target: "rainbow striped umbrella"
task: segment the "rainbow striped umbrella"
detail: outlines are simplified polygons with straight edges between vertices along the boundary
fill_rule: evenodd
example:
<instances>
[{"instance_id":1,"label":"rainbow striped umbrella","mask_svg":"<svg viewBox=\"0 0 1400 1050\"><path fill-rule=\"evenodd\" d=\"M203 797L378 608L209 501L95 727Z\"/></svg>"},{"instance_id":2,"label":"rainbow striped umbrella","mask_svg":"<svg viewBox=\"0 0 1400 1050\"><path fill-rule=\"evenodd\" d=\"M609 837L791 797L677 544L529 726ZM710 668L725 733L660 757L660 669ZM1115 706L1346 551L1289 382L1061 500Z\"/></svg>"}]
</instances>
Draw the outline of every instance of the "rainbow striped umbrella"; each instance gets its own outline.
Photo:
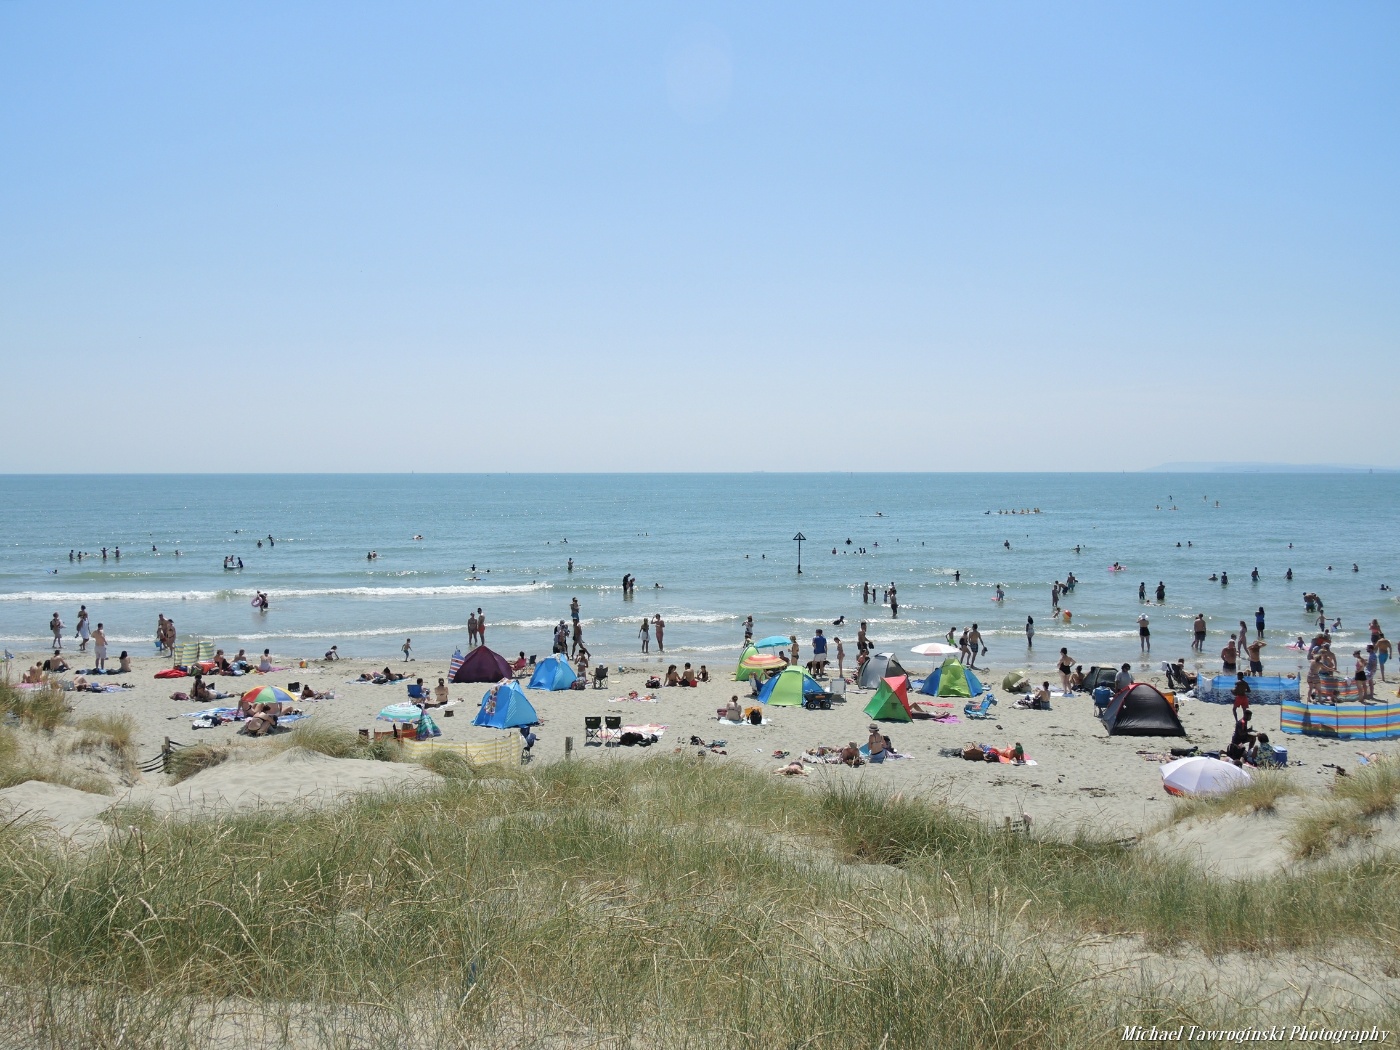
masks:
<instances>
[{"instance_id":1,"label":"rainbow striped umbrella","mask_svg":"<svg viewBox=\"0 0 1400 1050\"><path fill-rule=\"evenodd\" d=\"M744 658L740 663L740 667L745 670L766 670L786 667L789 663L776 655L769 654L755 653Z\"/></svg>"},{"instance_id":2,"label":"rainbow striped umbrella","mask_svg":"<svg viewBox=\"0 0 1400 1050\"><path fill-rule=\"evenodd\" d=\"M297 698L280 688L264 685L249 690L241 697L241 703L251 705L263 703L293 704Z\"/></svg>"}]
</instances>

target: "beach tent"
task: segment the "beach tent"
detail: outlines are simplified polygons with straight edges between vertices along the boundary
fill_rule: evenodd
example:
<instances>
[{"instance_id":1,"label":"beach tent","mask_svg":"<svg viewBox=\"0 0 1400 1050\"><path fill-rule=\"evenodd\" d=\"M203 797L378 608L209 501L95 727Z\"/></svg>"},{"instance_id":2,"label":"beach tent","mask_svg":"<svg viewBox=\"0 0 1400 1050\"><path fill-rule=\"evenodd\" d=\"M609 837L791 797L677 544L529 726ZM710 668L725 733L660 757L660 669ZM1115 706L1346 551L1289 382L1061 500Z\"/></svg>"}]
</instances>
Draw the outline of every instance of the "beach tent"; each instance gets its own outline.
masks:
<instances>
[{"instance_id":1,"label":"beach tent","mask_svg":"<svg viewBox=\"0 0 1400 1050\"><path fill-rule=\"evenodd\" d=\"M760 702L777 706L801 706L806 695L825 693L824 688L800 668L795 666L788 668L765 683L757 695Z\"/></svg>"},{"instance_id":2,"label":"beach tent","mask_svg":"<svg viewBox=\"0 0 1400 1050\"><path fill-rule=\"evenodd\" d=\"M1014 670L1007 673L1002 679L1002 687L1009 692L1022 693L1029 693L1032 689L1032 685L1023 672Z\"/></svg>"},{"instance_id":3,"label":"beach tent","mask_svg":"<svg viewBox=\"0 0 1400 1050\"><path fill-rule=\"evenodd\" d=\"M569 689L578 678L562 654L554 654L538 662L529 683L529 689L560 690Z\"/></svg>"},{"instance_id":4,"label":"beach tent","mask_svg":"<svg viewBox=\"0 0 1400 1050\"><path fill-rule=\"evenodd\" d=\"M1118 672L1117 668L1111 667L1100 667L1096 665L1090 667L1080 688L1084 692L1091 692L1100 685L1106 686L1116 691L1116 676Z\"/></svg>"},{"instance_id":5,"label":"beach tent","mask_svg":"<svg viewBox=\"0 0 1400 1050\"><path fill-rule=\"evenodd\" d=\"M947 657L939 668L926 678L920 693L927 695L950 697L969 698L981 695L984 690L981 682L972 672L967 670L955 657Z\"/></svg>"},{"instance_id":6,"label":"beach tent","mask_svg":"<svg viewBox=\"0 0 1400 1050\"><path fill-rule=\"evenodd\" d=\"M882 653L871 656L862 669L859 676L858 687L862 689L876 689L885 678L907 676L907 673L892 653Z\"/></svg>"},{"instance_id":7,"label":"beach tent","mask_svg":"<svg viewBox=\"0 0 1400 1050\"><path fill-rule=\"evenodd\" d=\"M1182 736L1186 733L1177 715L1164 695L1152 685L1145 683L1135 683L1117 694L1105 710L1104 721L1110 735Z\"/></svg>"},{"instance_id":8,"label":"beach tent","mask_svg":"<svg viewBox=\"0 0 1400 1050\"><path fill-rule=\"evenodd\" d=\"M511 667L503 657L483 645L472 650L465 658L451 680L455 683L488 682L495 682L512 676Z\"/></svg>"},{"instance_id":9,"label":"beach tent","mask_svg":"<svg viewBox=\"0 0 1400 1050\"><path fill-rule=\"evenodd\" d=\"M538 724L539 720L536 712L518 683L508 678L494 686L483 695L482 704L473 724L501 729Z\"/></svg>"},{"instance_id":10,"label":"beach tent","mask_svg":"<svg viewBox=\"0 0 1400 1050\"><path fill-rule=\"evenodd\" d=\"M905 722L912 721L912 715L909 708L907 675L902 675L883 679L874 695L864 709L867 716L879 720L884 720Z\"/></svg>"},{"instance_id":11,"label":"beach tent","mask_svg":"<svg viewBox=\"0 0 1400 1050\"><path fill-rule=\"evenodd\" d=\"M753 675L763 673L759 671L743 667L744 660L750 657L758 654L758 649L752 645L748 645L744 650L735 671L734 679L741 682L746 681Z\"/></svg>"}]
</instances>

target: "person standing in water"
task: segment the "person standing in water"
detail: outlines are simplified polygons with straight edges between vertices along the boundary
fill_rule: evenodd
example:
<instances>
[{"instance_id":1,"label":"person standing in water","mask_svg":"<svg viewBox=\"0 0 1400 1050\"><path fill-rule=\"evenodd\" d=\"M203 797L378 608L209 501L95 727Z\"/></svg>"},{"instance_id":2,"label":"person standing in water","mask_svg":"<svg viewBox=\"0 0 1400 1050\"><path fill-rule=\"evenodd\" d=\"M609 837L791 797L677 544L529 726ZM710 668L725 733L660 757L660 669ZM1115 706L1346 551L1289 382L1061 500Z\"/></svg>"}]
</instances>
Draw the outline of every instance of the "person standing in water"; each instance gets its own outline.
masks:
<instances>
[{"instance_id":1,"label":"person standing in water","mask_svg":"<svg viewBox=\"0 0 1400 1050\"><path fill-rule=\"evenodd\" d=\"M479 645L485 646L486 624L486 619L482 608L478 607L477 612L477 635Z\"/></svg>"},{"instance_id":2,"label":"person standing in water","mask_svg":"<svg viewBox=\"0 0 1400 1050\"><path fill-rule=\"evenodd\" d=\"M660 614L656 613L653 619L654 629L659 652L664 654L664 633L665 623Z\"/></svg>"},{"instance_id":3,"label":"person standing in water","mask_svg":"<svg viewBox=\"0 0 1400 1050\"><path fill-rule=\"evenodd\" d=\"M1034 622L1032 617L1028 616L1025 627L1028 649L1033 649L1033 639L1035 631Z\"/></svg>"},{"instance_id":4,"label":"person standing in water","mask_svg":"<svg viewBox=\"0 0 1400 1050\"><path fill-rule=\"evenodd\" d=\"M641 639L641 652L646 655L649 652L650 638L650 620L643 617L638 633L639 638Z\"/></svg>"}]
</instances>

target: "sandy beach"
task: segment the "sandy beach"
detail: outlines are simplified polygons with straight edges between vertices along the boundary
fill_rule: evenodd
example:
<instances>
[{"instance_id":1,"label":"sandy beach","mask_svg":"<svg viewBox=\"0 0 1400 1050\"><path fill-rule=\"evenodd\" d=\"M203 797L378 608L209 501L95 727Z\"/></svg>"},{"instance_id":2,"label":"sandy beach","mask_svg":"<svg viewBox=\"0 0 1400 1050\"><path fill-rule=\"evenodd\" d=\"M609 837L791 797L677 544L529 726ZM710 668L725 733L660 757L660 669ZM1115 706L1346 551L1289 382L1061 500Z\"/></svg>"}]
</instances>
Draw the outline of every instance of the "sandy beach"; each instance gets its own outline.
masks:
<instances>
[{"instance_id":1,"label":"sandy beach","mask_svg":"<svg viewBox=\"0 0 1400 1050\"><path fill-rule=\"evenodd\" d=\"M1028 814L1039 827L1069 833L1078 828L1127 835L1139 834L1164 820L1171 802L1162 787L1158 764L1171 746L1223 747L1229 739L1233 719L1230 707L1183 698L1179 711L1188 738L1108 736L1087 693L1056 699L1050 712L1016 708L1013 695L997 688L1008 667L978 672L999 698L987 720L965 717L961 701L945 709L957 720L882 724L903 758L857 769L817 764L809 769L812 784L839 778L877 783L890 792L946 800L995 822ZM605 689L526 691L540 718L532 761L547 762L570 760L639 759L658 752L701 751L691 740L724 743L706 757L771 770L809 749L865 741L871 721L863 710L872 693L849 686L846 700L824 710L769 706L766 725L719 722L715 713L735 694L748 707L748 686L725 678L690 688L645 689L646 677L665 669L664 661L613 668ZM155 679L168 660L140 657L129 675L104 677L104 685L132 686L103 694L68 692L74 718L109 713L129 715L135 723L134 743L141 760L156 756L167 737L179 744L243 742L249 749L270 748L270 742L239 736L237 723L197 731L186 714L212 705L171 700L172 692L188 689L190 679ZM314 725L354 731L385 731L390 724L375 717L383 707L406 700L405 683L374 685L354 681L361 672L380 670L384 661L300 662L300 657L275 656L281 671L207 680L235 697L258 685L305 685L336 696L300 705ZM1279 732L1279 707L1255 706L1255 727L1289 750L1289 776L1321 790L1335 775L1328 765L1355 768L1358 750L1393 755L1400 749L1394 741L1351 743ZM501 732L471 724L487 685L451 684L452 707L434 712L443 743L495 740ZM618 714L626 725L665 725L659 744L649 747L602 746L585 741L584 716ZM975 764L939 752L977 742L1007 747L1019 741L1034 765ZM448 669L435 661L389 663L392 670L434 686ZM1163 676L1134 661L1136 679L1165 687ZM928 660L911 656L905 668L915 675L929 668ZM655 697L655 703L622 700L632 691ZM27 666L36 656L20 653L15 666Z\"/></svg>"}]
</instances>

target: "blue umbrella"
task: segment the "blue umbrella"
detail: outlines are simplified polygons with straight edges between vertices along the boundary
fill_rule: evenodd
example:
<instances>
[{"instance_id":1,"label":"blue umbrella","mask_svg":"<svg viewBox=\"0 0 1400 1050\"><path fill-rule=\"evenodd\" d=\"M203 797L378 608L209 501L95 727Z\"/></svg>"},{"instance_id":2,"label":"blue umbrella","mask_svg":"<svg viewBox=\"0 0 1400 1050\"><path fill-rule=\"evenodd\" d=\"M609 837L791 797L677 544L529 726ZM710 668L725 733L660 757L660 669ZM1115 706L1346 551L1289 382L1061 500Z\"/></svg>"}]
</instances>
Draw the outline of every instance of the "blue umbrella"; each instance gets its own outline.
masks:
<instances>
[{"instance_id":1,"label":"blue umbrella","mask_svg":"<svg viewBox=\"0 0 1400 1050\"><path fill-rule=\"evenodd\" d=\"M783 636L770 636L754 644L756 648L785 647L791 644L790 638Z\"/></svg>"}]
</instances>

